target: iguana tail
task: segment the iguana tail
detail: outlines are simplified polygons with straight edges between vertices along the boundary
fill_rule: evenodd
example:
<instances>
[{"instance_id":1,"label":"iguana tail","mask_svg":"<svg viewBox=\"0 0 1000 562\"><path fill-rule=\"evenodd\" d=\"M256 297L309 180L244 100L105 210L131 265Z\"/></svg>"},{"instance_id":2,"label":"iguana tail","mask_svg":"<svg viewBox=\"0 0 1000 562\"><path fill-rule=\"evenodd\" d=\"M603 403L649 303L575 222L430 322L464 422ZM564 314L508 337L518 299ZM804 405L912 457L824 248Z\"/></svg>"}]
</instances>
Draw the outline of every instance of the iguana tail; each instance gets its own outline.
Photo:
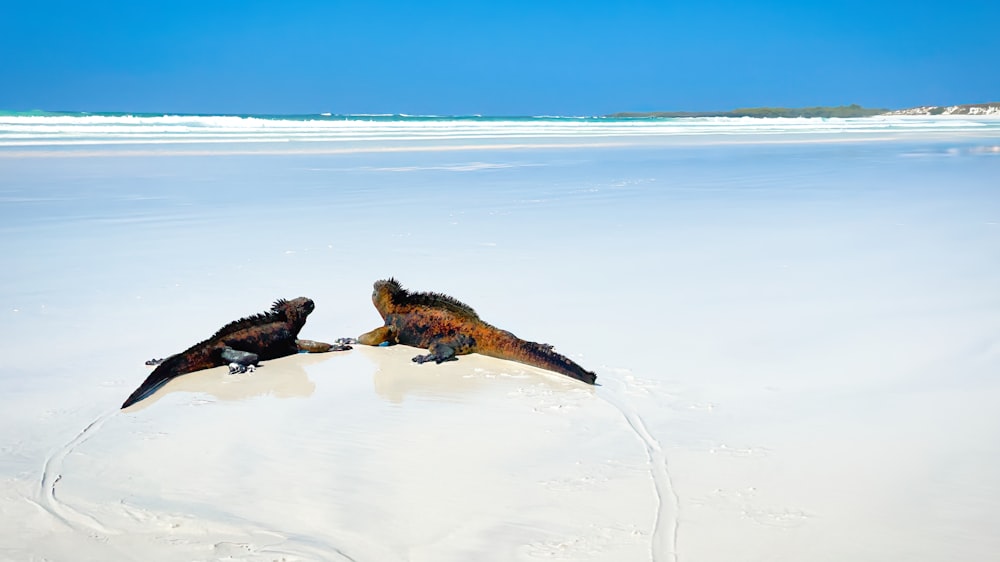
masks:
<instances>
[{"instance_id":1,"label":"iguana tail","mask_svg":"<svg viewBox=\"0 0 1000 562\"><path fill-rule=\"evenodd\" d=\"M201 353L193 353L189 350L183 353L176 354L163 360L145 380L128 398L120 408L124 409L150 396L167 383L178 376L222 364L221 362L212 360L210 351L205 351Z\"/></svg>"},{"instance_id":2,"label":"iguana tail","mask_svg":"<svg viewBox=\"0 0 1000 562\"><path fill-rule=\"evenodd\" d=\"M562 374L592 385L595 383L597 377L595 373L587 370L567 357L553 351L552 346L519 339L511 334L509 338L505 338L496 345L480 346L477 351L481 354L503 359L510 360Z\"/></svg>"}]
</instances>

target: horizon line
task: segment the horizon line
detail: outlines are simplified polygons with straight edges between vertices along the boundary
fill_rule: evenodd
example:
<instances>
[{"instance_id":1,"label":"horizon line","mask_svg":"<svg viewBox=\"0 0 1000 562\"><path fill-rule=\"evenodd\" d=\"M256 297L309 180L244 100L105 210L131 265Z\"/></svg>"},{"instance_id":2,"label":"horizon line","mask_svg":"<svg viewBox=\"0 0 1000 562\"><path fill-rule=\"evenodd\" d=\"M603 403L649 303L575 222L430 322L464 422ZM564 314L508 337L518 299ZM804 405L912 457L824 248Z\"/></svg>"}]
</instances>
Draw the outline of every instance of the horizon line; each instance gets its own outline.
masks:
<instances>
[{"instance_id":1,"label":"horizon line","mask_svg":"<svg viewBox=\"0 0 1000 562\"><path fill-rule=\"evenodd\" d=\"M546 114L530 114L436 113L420 114L400 112L394 113L385 112L337 113L331 111L278 113L268 112L217 112L146 111L112 110L61 110L39 109L20 110L0 108L0 117L23 116L77 116L81 115L159 117L272 117L276 118L309 117L413 118L418 119L434 118L503 119L603 119L611 118L630 119L684 117L727 117L740 112L753 111L779 110L788 112L825 109L847 109L882 112L871 116L894 112L929 108L982 107L1000 107L1000 101L943 105L926 104L901 108L885 108L867 107L855 104L802 106L798 107L774 106L743 106L727 110L709 110L703 111L677 110L619 111L601 114L579 115L544 113Z\"/></svg>"}]
</instances>

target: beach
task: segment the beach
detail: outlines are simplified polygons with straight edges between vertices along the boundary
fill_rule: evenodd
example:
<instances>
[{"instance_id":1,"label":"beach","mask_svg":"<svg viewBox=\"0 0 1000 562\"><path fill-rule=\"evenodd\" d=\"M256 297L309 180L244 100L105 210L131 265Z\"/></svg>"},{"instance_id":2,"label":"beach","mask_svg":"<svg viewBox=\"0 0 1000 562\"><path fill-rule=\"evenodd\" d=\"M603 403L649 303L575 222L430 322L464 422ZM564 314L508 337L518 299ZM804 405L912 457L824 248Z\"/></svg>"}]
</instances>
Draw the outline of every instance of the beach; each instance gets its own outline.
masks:
<instances>
[{"instance_id":1,"label":"beach","mask_svg":"<svg viewBox=\"0 0 1000 562\"><path fill-rule=\"evenodd\" d=\"M1000 438L1000 189L1000 119L984 117L615 120L363 117L283 120L234 117L0 117L0 469L0 560L613 560L692 561L986 560L1000 550ZM291 356L262 363L254 373L229 375L225 367L184 375L126 412L118 407L149 373L145 360L182 351L234 319L264 311L278 298L310 297L317 304L300 336L323 341L356 336L383 323L370 300L373 281L391 277L410 290L441 292L468 304L487 322L562 353L598 375L596 387L525 365L471 354L441 365L412 363L421 350L399 346Z\"/></svg>"}]
</instances>

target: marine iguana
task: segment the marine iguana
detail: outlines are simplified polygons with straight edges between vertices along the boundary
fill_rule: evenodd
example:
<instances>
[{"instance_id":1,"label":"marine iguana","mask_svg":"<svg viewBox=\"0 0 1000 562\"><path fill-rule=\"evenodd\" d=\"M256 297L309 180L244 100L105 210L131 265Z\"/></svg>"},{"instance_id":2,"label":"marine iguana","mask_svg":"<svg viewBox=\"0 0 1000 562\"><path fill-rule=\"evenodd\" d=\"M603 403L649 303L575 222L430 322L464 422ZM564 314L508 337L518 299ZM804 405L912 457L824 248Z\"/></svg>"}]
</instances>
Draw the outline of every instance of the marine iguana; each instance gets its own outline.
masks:
<instances>
[{"instance_id":1,"label":"marine iguana","mask_svg":"<svg viewBox=\"0 0 1000 562\"><path fill-rule=\"evenodd\" d=\"M440 363L457 359L457 355L475 353L518 362L563 374L589 384L595 384L596 374L586 370L572 360L553 351L553 346L523 340L508 331L497 328L482 320L471 307L451 297L437 293L412 293L403 288L396 279L376 281L372 297L373 303L385 322L383 326L361 335L356 340L346 339L337 341L367 345L392 344L398 343L426 349L431 353L414 357L413 361L419 363L434 361Z\"/></svg>"},{"instance_id":2,"label":"marine iguana","mask_svg":"<svg viewBox=\"0 0 1000 562\"><path fill-rule=\"evenodd\" d=\"M272 306L270 311L246 317L225 325L212 336L180 353L161 360L146 361L158 366L139 387L122 405L123 409L149 396L173 378L196 371L229 364L230 373L252 371L259 361L292 355L300 351L317 352L350 350L351 346L296 339L304 325L307 317L315 308L314 302L304 296L289 301L280 298Z\"/></svg>"}]
</instances>

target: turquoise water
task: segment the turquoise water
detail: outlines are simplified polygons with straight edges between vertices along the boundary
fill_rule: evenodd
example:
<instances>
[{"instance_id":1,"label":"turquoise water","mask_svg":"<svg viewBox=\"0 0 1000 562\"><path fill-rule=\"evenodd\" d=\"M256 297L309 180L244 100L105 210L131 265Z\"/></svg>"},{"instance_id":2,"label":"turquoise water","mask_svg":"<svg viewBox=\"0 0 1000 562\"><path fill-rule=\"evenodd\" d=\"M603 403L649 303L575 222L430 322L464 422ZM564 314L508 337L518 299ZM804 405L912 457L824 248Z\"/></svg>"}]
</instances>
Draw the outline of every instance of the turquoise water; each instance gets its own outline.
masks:
<instances>
[{"instance_id":1,"label":"turquoise water","mask_svg":"<svg viewBox=\"0 0 1000 562\"><path fill-rule=\"evenodd\" d=\"M335 114L329 113L307 114L192 114L125 112L68 112L39 110L23 111L12 111L0 110L0 117L104 117L111 118L132 117L139 118L182 117L201 118L220 117L251 118L276 121L347 121L356 120L379 121L478 121L559 120L590 121L627 121L659 118L614 118L602 116L494 116L472 115L418 115L396 114Z\"/></svg>"}]
</instances>

